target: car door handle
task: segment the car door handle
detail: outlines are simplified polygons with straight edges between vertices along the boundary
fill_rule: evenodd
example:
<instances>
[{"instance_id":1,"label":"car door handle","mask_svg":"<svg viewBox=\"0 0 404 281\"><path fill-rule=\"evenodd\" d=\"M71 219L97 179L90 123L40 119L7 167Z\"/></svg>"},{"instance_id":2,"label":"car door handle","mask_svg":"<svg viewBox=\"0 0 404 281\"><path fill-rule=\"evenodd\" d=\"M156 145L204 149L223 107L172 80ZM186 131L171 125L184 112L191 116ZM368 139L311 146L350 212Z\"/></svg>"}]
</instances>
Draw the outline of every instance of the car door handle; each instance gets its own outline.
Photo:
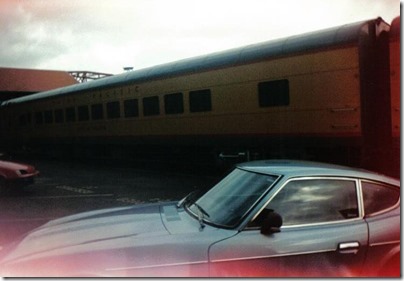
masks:
<instances>
[{"instance_id":1,"label":"car door handle","mask_svg":"<svg viewBox=\"0 0 404 281\"><path fill-rule=\"evenodd\" d=\"M356 241L354 242L347 242L341 243L338 245L338 249L339 253L344 254L357 254L359 250L360 244L360 243Z\"/></svg>"}]
</instances>

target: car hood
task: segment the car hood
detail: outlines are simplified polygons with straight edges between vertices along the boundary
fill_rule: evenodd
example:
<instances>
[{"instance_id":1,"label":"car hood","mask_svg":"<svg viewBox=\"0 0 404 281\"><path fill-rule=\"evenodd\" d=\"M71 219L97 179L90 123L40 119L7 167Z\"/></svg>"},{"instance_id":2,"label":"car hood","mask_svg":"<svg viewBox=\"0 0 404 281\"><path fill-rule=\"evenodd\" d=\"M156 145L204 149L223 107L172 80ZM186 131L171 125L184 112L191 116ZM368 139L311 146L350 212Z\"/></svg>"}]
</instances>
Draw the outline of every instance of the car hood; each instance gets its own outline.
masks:
<instances>
[{"instance_id":1,"label":"car hood","mask_svg":"<svg viewBox=\"0 0 404 281\"><path fill-rule=\"evenodd\" d=\"M11 277L30 276L28 277L85 276L186 276L191 275L206 276L208 264L208 248L214 243L236 234L237 230L226 230L207 225L202 227L196 218L191 217L183 208L177 208L174 201L160 204L152 204L102 210L84 213L54 220L32 231L10 246L3 249L0 253L3 257L0 261L0 275ZM196 266L199 272L193 271Z\"/></svg>"},{"instance_id":2,"label":"car hood","mask_svg":"<svg viewBox=\"0 0 404 281\"><path fill-rule=\"evenodd\" d=\"M31 258L42 258L47 255L51 255L75 252L86 251L89 246L93 252L115 243L122 243L127 238L138 238L142 236L159 235L167 234L167 231L162 223L158 204L140 206L109 209L94 211L66 217L51 221L29 233L25 236L2 262L4 263Z\"/></svg>"}]
</instances>

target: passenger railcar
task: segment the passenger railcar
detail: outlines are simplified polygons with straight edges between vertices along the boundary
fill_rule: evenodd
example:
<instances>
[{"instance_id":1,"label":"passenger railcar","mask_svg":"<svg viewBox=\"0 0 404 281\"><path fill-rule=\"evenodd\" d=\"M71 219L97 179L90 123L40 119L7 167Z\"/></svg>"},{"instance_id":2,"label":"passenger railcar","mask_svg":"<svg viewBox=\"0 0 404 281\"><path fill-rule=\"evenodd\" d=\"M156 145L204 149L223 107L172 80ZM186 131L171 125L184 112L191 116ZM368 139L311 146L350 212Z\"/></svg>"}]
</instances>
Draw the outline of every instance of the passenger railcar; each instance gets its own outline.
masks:
<instances>
[{"instance_id":1,"label":"passenger railcar","mask_svg":"<svg viewBox=\"0 0 404 281\"><path fill-rule=\"evenodd\" d=\"M69 155L85 157L152 157L156 154L174 158L216 156L231 157L243 154L248 158L295 158L325 161L369 168L392 174L389 159L383 160L384 153L391 150L392 132L398 134L396 109L399 105L399 100L390 98L390 83L398 83L391 80L389 66L397 68L394 57L389 63L389 42L392 49L399 41L389 36L390 26L380 19L371 20L247 46L226 51L147 68L72 86L66 87L6 101L1 104L1 129L3 144L8 147L26 147L56 154L67 151Z\"/></svg>"}]
</instances>

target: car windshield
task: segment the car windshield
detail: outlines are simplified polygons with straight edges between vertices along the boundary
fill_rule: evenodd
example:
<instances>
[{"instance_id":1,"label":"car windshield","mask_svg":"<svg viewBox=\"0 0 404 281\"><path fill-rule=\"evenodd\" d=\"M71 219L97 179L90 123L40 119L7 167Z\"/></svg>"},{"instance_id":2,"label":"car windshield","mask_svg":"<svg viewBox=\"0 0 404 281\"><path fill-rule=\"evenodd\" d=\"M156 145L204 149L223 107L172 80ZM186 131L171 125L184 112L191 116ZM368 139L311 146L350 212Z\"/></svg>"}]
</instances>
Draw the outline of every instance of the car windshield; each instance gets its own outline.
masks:
<instances>
[{"instance_id":1,"label":"car windshield","mask_svg":"<svg viewBox=\"0 0 404 281\"><path fill-rule=\"evenodd\" d=\"M266 193L273 184L277 178L276 176L260 174L236 168L222 180L193 203L188 206L189 210L199 217L202 209L204 221L225 227L233 227L239 224L241 220L261 197Z\"/></svg>"}]
</instances>

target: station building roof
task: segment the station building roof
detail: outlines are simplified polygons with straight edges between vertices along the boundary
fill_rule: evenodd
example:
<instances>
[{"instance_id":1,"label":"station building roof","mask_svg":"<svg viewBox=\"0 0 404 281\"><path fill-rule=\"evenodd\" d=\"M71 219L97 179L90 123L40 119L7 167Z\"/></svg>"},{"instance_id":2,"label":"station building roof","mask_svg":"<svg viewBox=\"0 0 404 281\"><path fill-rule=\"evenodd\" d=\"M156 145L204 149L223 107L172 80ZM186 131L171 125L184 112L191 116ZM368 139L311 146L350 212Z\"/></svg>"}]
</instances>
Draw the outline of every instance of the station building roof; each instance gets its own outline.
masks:
<instances>
[{"instance_id":1,"label":"station building roof","mask_svg":"<svg viewBox=\"0 0 404 281\"><path fill-rule=\"evenodd\" d=\"M58 88L76 84L78 83L69 73L64 71L44 70L29 69L7 68L0 67L0 100L23 96L39 92L47 91Z\"/></svg>"}]
</instances>

